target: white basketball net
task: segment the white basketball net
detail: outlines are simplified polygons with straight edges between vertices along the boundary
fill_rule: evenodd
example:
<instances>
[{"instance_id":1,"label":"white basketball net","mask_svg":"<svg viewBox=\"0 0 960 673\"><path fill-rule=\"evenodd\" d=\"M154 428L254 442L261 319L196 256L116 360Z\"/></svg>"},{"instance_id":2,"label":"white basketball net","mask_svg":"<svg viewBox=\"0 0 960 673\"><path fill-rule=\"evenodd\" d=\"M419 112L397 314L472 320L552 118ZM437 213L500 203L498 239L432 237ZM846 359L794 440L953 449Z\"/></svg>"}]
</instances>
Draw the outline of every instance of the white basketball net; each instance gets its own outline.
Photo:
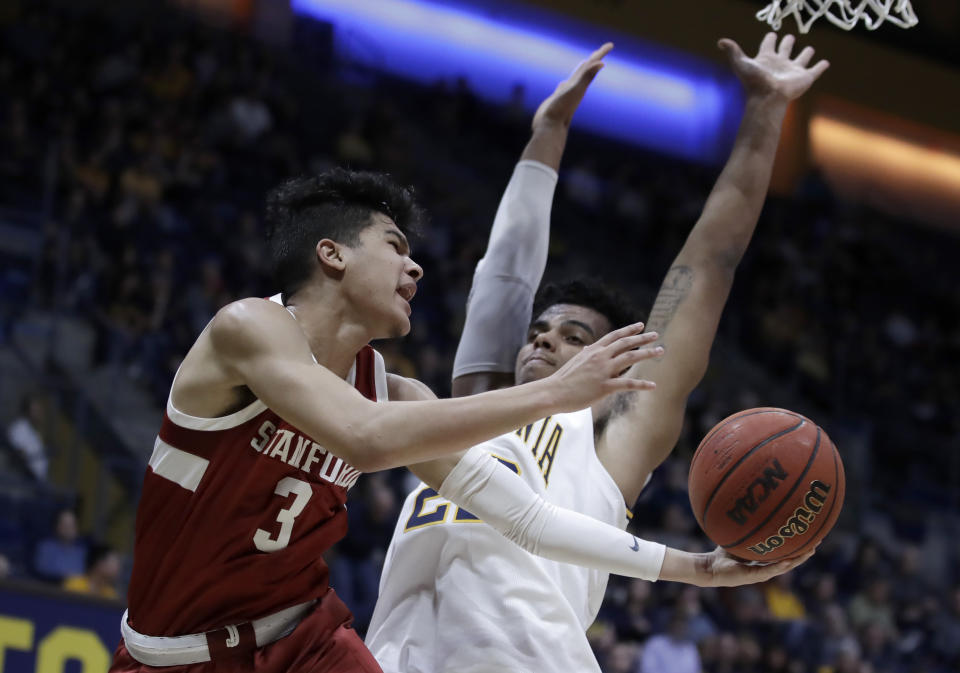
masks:
<instances>
[{"instance_id":1,"label":"white basketball net","mask_svg":"<svg viewBox=\"0 0 960 673\"><path fill-rule=\"evenodd\" d=\"M757 14L758 19L767 23L775 30L779 30L785 16L793 16L797 22L800 33L807 33L814 22L824 16L835 25L845 30L852 30L861 19L869 30L875 30L886 20L902 28L909 28L919 23L909 0L775 0Z\"/></svg>"}]
</instances>

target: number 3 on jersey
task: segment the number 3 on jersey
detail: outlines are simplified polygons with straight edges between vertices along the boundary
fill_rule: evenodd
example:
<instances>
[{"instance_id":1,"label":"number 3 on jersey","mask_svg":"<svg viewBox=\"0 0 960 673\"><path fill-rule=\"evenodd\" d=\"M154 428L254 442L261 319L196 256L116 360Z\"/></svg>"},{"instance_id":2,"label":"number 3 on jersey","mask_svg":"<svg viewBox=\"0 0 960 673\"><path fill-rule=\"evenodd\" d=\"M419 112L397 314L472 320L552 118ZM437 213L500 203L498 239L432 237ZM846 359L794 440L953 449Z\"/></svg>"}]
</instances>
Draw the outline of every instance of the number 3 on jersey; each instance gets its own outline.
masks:
<instances>
[{"instance_id":1,"label":"number 3 on jersey","mask_svg":"<svg viewBox=\"0 0 960 673\"><path fill-rule=\"evenodd\" d=\"M295 518L302 513L313 493L311 486L306 482L290 477L284 477L277 484L274 493L284 498L294 493L296 497L289 507L281 509L277 514L276 521L282 525L276 539L271 538L271 533L259 528L253 536L253 542L257 549L263 552L273 552L285 548L289 543Z\"/></svg>"}]
</instances>

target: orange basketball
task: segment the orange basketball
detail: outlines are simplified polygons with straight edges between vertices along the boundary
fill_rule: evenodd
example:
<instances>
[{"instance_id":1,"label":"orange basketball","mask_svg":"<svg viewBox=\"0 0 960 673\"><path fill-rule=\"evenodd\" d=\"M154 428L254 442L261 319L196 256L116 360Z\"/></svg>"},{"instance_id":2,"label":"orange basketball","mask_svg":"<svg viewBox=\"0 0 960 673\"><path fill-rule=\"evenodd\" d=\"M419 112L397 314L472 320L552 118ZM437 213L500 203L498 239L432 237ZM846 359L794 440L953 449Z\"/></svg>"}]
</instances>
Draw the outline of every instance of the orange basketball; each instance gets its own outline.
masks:
<instances>
[{"instance_id":1,"label":"orange basketball","mask_svg":"<svg viewBox=\"0 0 960 673\"><path fill-rule=\"evenodd\" d=\"M835 445L821 428L803 416L788 410L775 408L756 408L739 412L718 423L701 442L692 459L688 481L690 501L699 525L710 539L738 558L770 562L799 556L819 542L833 528L842 507L845 490L844 468Z\"/></svg>"}]
</instances>

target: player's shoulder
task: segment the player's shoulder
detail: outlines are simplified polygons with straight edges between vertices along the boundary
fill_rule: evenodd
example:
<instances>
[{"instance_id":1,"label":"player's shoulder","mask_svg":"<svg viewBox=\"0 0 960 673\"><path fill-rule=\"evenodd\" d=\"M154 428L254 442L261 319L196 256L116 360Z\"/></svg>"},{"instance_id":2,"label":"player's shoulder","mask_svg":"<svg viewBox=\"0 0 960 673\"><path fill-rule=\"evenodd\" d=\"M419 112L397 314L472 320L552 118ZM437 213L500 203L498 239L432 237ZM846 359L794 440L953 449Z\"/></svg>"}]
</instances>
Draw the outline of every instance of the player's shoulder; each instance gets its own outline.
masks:
<instances>
[{"instance_id":1,"label":"player's shoulder","mask_svg":"<svg viewBox=\"0 0 960 673\"><path fill-rule=\"evenodd\" d=\"M284 337L302 340L303 336L292 317L282 305L266 299L256 298L246 298L229 303L217 311L208 329L210 339L216 350L223 352L235 352L255 349L264 343L282 341Z\"/></svg>"},{"instance_id":2,"label":"player's shoulder","mask_svg":"<svg viewBox=\"0 0 960 673\"><path fill-rule=\"evenodd\" d=\"M246 333L252 331L261 331L266 325L283 324L289 323L291 317L283 306L267 299L251 297L232 302L219 309L210 324L210 330L217 336L223 336Z\"/></svg>"},{"instance_id":3,"label":"player's shoulder","mask_svg":"<svg viewBox=\"0 0 960 673\"><path fill-rule=\"evenodd\" d=\"M289 317L287 310L279 303L266 299L254 297L250 297L231 302L218 310L214 318L214 322L222 323L225 328L239 328L252 323L258 323L263 320L275 320L285 316Z\"/></svg>"}]
</instances>

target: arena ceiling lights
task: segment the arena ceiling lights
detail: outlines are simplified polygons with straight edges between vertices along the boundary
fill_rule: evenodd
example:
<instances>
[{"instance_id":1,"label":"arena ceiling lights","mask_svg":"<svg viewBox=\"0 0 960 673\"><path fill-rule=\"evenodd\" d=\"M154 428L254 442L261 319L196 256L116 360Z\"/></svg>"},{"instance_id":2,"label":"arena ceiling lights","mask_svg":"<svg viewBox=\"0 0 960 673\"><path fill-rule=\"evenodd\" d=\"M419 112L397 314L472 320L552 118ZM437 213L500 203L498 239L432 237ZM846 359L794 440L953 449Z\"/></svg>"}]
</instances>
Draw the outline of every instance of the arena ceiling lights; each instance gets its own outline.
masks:
<instances>
[{"instance_id":1,"label":"arena ceiling lights","mask_svg":"<svg viewBox=\"0 0 960 673\"><path fill-rule=\"evenodd\" d=\"M591 26L572 34L569 21L556 16L556 22L539 20L534 25L511 12L509 5L496 5L496 11L485 11L475 0L439 3L422 0L292 0L293 11L333 24L336 54L348 61L428 83L465 75L476 94L495 102L507 102L515 85L521 81L525 88L524 104L531 110L587 55L607 37ZM687 159L712 162L722 158L728 150L743 104L737 80L710 64L682 55L641 45L637 40L614 36L617 46L575 117L575 125L593 132Z\"/></svg>"}]
</instances>

